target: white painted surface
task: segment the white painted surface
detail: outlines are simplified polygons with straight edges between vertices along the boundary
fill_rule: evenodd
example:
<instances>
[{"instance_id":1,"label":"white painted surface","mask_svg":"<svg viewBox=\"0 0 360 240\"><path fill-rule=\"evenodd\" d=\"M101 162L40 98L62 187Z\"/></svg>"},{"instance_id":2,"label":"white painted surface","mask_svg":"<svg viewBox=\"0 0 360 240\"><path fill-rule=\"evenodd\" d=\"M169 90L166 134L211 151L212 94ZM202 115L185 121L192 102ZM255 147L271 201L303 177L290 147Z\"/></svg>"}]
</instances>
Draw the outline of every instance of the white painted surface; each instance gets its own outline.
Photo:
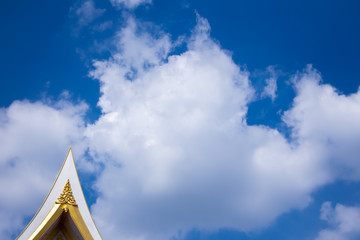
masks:
<instances>
[{"instance_id":1,"label":"white painted surface","mask_svg":"<svg viewBox=\"0 0 360 240\"><path fill-rule=\"evenodd\" d=\"M50 210L61 193L68 179L69 179L73 194L77 204L80 212L90 232L95 240L100 240L102 239L94 223L88 208L85 200L77 173L75 165L71 148L70 148L62 168L59 173L52 188L43 205L37 214L32 221L25 230L19 237L18 240L27 240L30 236L40 224L47 215Z\"/></svg>"}]
</instances>

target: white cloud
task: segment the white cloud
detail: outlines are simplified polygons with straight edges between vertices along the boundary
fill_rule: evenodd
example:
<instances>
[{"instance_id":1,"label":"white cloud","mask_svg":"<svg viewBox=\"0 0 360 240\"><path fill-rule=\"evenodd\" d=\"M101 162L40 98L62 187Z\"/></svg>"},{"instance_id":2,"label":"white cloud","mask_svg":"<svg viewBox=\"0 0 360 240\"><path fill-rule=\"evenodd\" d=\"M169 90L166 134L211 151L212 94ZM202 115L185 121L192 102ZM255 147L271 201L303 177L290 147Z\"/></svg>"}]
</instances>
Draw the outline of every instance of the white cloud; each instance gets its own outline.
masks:
<instances>
[{"instance_id":1,"label":"white cloud","mask_svg":"<svg viewBox=\"0 0 360 240\"><path fill-rule=\"evenodd\" d=\"M140 5L144 4L148 4L152 2L152 0L110 0L111 4L116 7L122 8L122 7L130 9L133 9L139 6Z\"/></svg>"},{"instance_id":2,"label":"white cloud","mask_svg":"<svg viewBox=\"0 0 360 240\"><path fill-rule=\"evenodd\" d=\"M290 110L286 112L283 118L287 125L293 128L292 135L295 141L300 145L310 144L320 146L326 150L327 167L331 169L333 175L342 178L352 180L360 180L360 163L358 157L360 154L360 149L356 146L360 146L360 90L348 96L338 93L336 89L328 84L321 84L321 75L309 65L305 71L296 75L293 79L297 94L293 102L293 106Z\"/></svg>"},{"instance_id":3,"label":"white cloud","mask_svg":"<svg viewBox=\"0 0 360 240\"><path fill-rule=\"evenodd\" d=\"M185 232L194 227L211 231L224 227L245 230L265 227L278 216L292 209L301 209L307 206L311 200L310 194L319 187L334 180L338 174L331 171L328 160L328 144L320 136L329 132L321 132L305 141L298 137L290 143L277 130L262 126L247 126L246 121L247 107L254 93L249 81L247 71L240 69L226 52L209 37L209 25L205 19L198 17L198 23L187 42L188 50L178 55L169 56L172 46L168 36L162 33L156 38L148 33L140 31L134 19L118 34L118 51L108 60L95 62L92 75L100 81L102 95L98 104L104 113L97 122L87 128L86 134L89 139L91 153L106 166L96 185L100 195L92 210L105 238L116 236L120 239L167 239L180 231ZM306 112L299 115L308 100L307 95L316 92L312 101L320 101L329 87L318 83L319 76L312 68L296 75L297 96L292 107L284 116L284 121L294 129L294 137L307 128L300 122L311 122L312 115ZM338 95L333 88L333 101L355 98ZM339 109L350 116L357 113L352 109ZM330 128L335 128L340 122L332 122ZM302 86L308 85L304 92ZM305 109L311 112L317 109Z\"/></svg>"},{"instance_id":4,"label":"white cloud","mask_svg":"<svg viewBox=\"0 0 360 240\"><path fill-rule=\"evenodd\" d=\"M73 105L65 100L61 100L50 105L42 102L16 101L12 103L9 107L0 109L0 187L2 191L0 205L0 239L11 239L11 235L19 230L27 224L23 221L25 217L31 217L41 204L50 188L66 154L67 150L72 143L77 160L81 160L80 156L83 152L86 146L83 135L84 126L83 115L87 108L85 104L81 103L77 105Z\"/></svg>"},{"instance_id":5,"label":"white cloud","mask_svg":"<svg viewBox=\"0 0 360 240\"><path fill-rule=\"evenodd\" d=\"M105 11L105 9L98 9L96 8L93 0L88 0L84 2L83 2L81 6L79 8L75 9L73 9L78 19L78 25L80 28L86 26L92 22L94 20L102 15Z\"/></svg>"},{"instance_id":6,"label":"white cloud","mask_svg":"<svg viewBox=\"0 0 360 240\"><path fill-rule=\"evenodd\" d=\"M316 239L317 240L352 240L359 239L360 235L360 207L353 207L345 206L338 203L334 209L331 205L331 202L326 202L322 204L321 213L321 219L327 221L331 226L331 228L320 231Z\"/></svg>"},{"instance_id":7,"label":"white cloud","mask_svg":"<svg viewBox=\"0 0 360 240\"><path fill-rule=\"evenodd\" d=\"M267 68L267 72L269 73L270 77L265 80L266 81L266 85L261 95L261 97L270 97L272 101L274 101L276 97L277 85L277 79L278 77L276 72L274 66L270 66L268 67Z\"/></svg>"}]
</instances>

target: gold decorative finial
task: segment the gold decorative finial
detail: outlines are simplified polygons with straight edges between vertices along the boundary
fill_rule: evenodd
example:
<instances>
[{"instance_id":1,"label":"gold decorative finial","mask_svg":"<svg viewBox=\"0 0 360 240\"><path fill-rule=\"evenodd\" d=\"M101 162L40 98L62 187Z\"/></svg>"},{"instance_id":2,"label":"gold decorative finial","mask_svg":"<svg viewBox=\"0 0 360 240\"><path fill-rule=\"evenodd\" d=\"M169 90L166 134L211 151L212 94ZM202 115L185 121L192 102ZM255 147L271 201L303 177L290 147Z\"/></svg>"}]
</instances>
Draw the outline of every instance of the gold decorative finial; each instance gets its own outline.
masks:
<instances>
[{"instance_id":1,"label":"gold decorative finial","mask_svg":"<svg viewBox=\"0 0 360 240\"><path fill-rule=\"evenodd\" d=\"M68 179L63 189L63 191L60 195L56 202L54 203L61 204L67 204L75 206L77 206L75 199L72 193L72 190L70 184L69 179Z\"/></svg>"}]
</instances>

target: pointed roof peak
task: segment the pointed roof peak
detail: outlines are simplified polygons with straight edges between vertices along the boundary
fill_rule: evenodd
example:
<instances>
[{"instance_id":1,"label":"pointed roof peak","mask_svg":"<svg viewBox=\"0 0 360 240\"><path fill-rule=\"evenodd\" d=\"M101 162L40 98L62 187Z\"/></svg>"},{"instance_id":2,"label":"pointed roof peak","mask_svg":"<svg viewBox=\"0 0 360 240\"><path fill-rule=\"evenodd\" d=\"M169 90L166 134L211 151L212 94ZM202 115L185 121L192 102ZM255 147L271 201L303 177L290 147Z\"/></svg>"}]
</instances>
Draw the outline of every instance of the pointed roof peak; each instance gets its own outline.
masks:
<instances>
[{"instance_id":1,"label":"pointed roof peak","mask_svg":"<svg viewBox=\"0 0 360 240\"><path fill-rule=\"evenodd\" d=\"M54 209L54 205L60 204L63 205L69 205L75 207L79 212L93 239L102 239L100 234L92 218L83 193L74 160L71 146L70 145L68 152L60 170L48 194L43 203L29 224L20 235L17 240L29 239L38 228L41 227L43 222L50 213L51 210Z\"/></svg>"}]
</instances>

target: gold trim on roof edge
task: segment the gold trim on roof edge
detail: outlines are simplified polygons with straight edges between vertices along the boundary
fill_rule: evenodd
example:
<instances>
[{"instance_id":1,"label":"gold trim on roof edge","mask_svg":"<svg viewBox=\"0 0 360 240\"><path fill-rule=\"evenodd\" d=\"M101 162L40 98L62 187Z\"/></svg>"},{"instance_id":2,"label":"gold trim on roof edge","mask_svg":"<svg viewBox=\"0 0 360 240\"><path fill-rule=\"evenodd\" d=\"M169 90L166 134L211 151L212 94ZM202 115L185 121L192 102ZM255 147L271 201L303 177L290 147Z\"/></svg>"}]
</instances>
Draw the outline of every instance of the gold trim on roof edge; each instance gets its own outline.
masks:
<instances>
[{"instance_id":1,"label":"gold trim on roof edge","mask_svg":"<svg viewBox=\"0 0 360 240\"><path fill-rule=\"evenodd\" d=\"M80 234L84 240L94 240L86 224L85 223L77 206L70 205L66 204L54 204L52 208L47 215L43 220L41 223L30 236L27 240L38 240L42 239L44 235L51 227L58 218L63 214L69 214ZM66 238L69 239L71 238Z\"/></svg>"},{"instance_id":2,"label":"gold trim on roof edge","mask_svg":"<svg viewBox=\"0 0 360 240\"><path fill-rule=\"evenodd\" d=\"M70 152L72 152L72 150L71 146L70 146L64 161L63 162L59 172L58 173L55 180L52 185L52 186L43 202L42 203L40 207L37 211L33 217L30 221L22 231L17 237L15 240L18 240L26 230L31 224L38 214L42 208L44 204L48 198L51 192L54 187L55 184L58 179L61 172L65 164L67 158Z\"/></svg>"},{"instance_id":3,"label":"gold trim on roof edge","mask_svg":"<svg viewBox=\"0 0 360 240\"><path fill-rule=\"evenodd\" d=\"M97 225L96 225L91 213L86 201L86 199L84 195L84 192L82 191L82 187L80 183L80 187L82 195L85 200L85 204L87 208L87 209L90 214L91 219L94 224L95 227L101 239L101 240L103 239L97 227ZM72 150L71 153L73 161L75 168L76 169L75 161L73 155ZM75 171L76 173L76 175L79 182L80 182L80 181L77 170ZM69 152L70 152L71 148L70 146Z\"/></svg>"},{"instance_id":4,"label":"gold trim on roof edge","mask_svg":"<svg viewBox=\"0 0 360 240\"><path fill-rule=\"evenodd\" d=\"M74 197L72 193L71 185L70 184L69 179L68 179L63 189L63 191L60 195L55 203L58 204L67 204L75 206L77 206L77 204Z\"/></svg>"},{"instance_id":5,"label":"gold trim on roof edge","mask_svg":"<svg viewBox=\"0 0 360 240\"><path fill-rule=\"evenodd\" d=\"M75 161L73 156L72 147L70 146L64 161L58 174L56 177L55 181L54 181L52 186L46 197L40 207L35 214L31 220L18 236L17 236L16 240L18 240L26 230L31 224L38 214L39 213L50 194L55 184L58 179L68 157L69 153L71 153L72 158L75 168L76 175L79 182L80 182L78 174L76 168ZM99 231L91 214L85 198L84 194L82 190L81 184L80 183L80 187L82 195L85 200L85 203L86 207L90 214L91 219L94 224L97 231L101 239L103 239Z\"/></svg>"}]
</instances>

